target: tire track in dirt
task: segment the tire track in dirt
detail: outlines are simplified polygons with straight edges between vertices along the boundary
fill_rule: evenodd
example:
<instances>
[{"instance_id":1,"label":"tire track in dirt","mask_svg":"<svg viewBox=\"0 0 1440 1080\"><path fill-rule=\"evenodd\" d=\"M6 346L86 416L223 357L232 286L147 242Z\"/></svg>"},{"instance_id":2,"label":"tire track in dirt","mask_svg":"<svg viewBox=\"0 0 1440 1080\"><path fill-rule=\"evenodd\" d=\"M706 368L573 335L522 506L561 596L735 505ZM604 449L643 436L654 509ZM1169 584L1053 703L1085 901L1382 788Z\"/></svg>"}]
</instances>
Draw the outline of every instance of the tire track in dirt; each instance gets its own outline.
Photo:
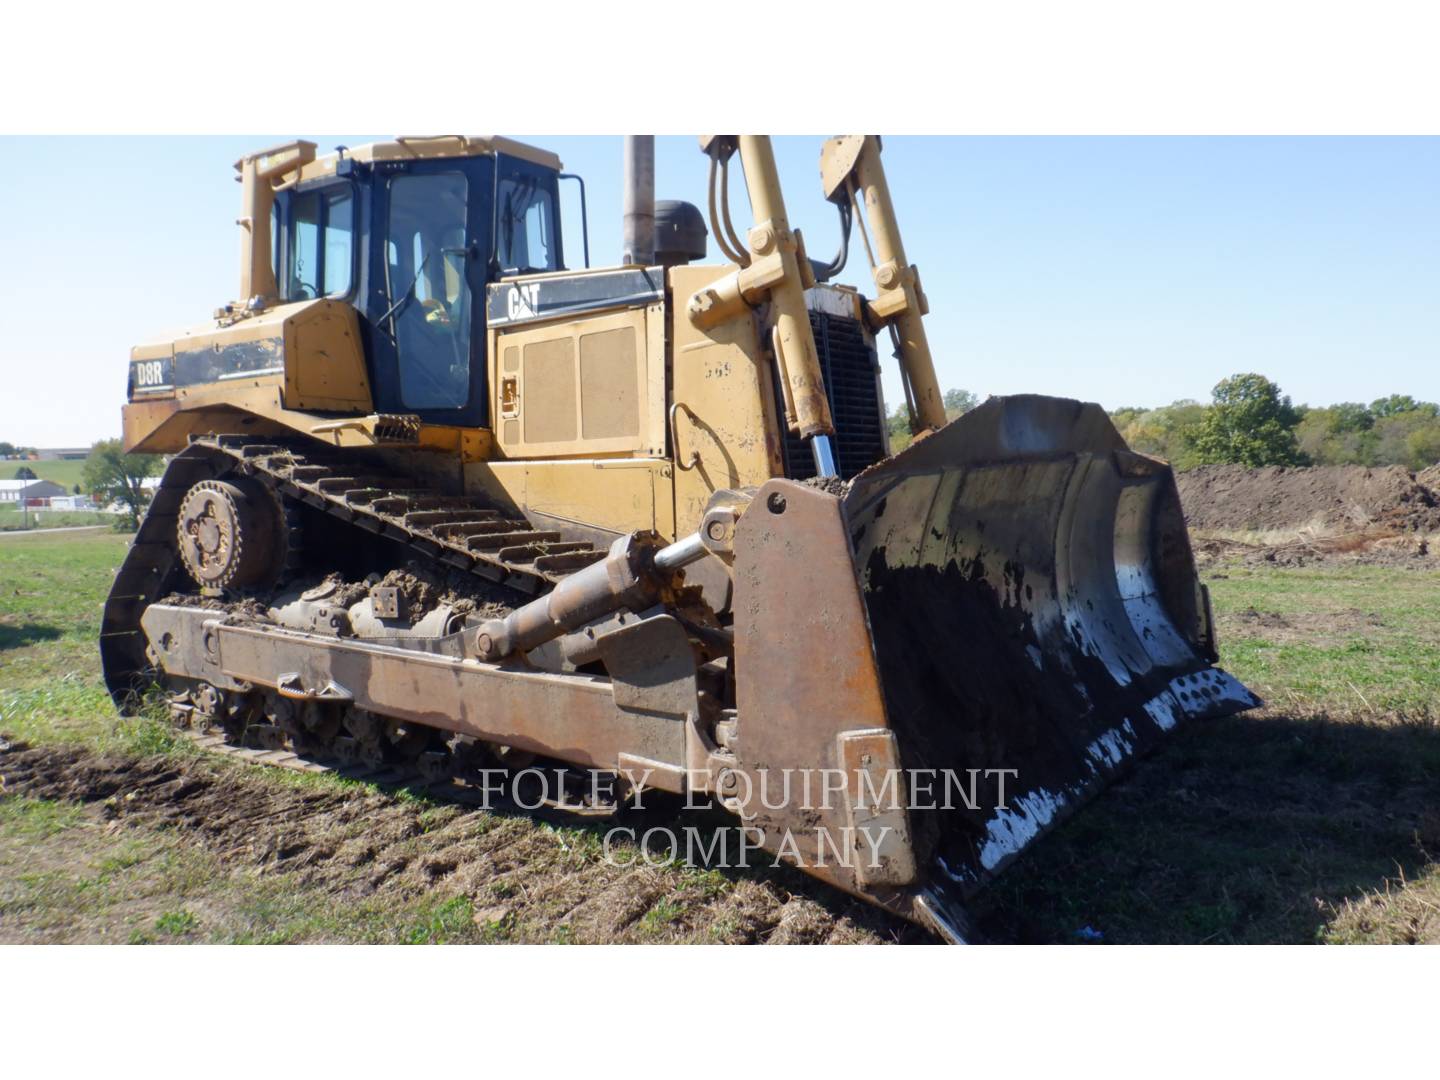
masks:
<instances>
[{"instance_id":1,"label":"tire track in dirt","mask_svg":"<svg viewBox=\"0 0 1440 1080\"><path fill-rule=\"evenodd\" d=\"M342 898L413 897L438 889L469 896L477 910L505 924L507 940L566 940L578 942L717 941L738 943L927 942L921 931L787 869L700 873L643 864L616 866L602 859L599 838L605 826L581 828L498 811L485 811L387 793L365 785L321 782L264 774L211 755L134 757L73 746L14 746L0 752L5 793L90 805L108 819L143 828L181 830L230 863L265 873L288 873L303 884Z\"/></svg>"}]
</instances>

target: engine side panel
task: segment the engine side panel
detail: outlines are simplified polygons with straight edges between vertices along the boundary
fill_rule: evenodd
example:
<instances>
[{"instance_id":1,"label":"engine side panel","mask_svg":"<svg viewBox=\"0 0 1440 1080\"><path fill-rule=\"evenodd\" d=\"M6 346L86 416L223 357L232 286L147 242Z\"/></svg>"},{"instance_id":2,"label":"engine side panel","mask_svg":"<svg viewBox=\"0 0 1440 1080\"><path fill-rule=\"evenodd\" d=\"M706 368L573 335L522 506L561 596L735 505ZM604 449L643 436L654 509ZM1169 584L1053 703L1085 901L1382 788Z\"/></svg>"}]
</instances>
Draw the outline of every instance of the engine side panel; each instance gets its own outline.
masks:
<instances>
[{"instance_id":1,"label":"engine side panel","mask_svg":"<svg viewBox=\"0 0 1440 1080\"><path fill-rule=\"evenodd\" d=\"M229 423L248 433L271 433L288 428L308 433L317 421L314 413L361 415L371 411L372 401L355 310L344 303L323 299L279 307L254 316L192 330L172 341L133 348L129 368L128 404L122 409L126 449L149 452L174 452L182 449L189 434L221 430L216 424ZM222 422L216 412L233 414ZM249 415L247 423L234 413Z\"/></svg>"}]
</instances>

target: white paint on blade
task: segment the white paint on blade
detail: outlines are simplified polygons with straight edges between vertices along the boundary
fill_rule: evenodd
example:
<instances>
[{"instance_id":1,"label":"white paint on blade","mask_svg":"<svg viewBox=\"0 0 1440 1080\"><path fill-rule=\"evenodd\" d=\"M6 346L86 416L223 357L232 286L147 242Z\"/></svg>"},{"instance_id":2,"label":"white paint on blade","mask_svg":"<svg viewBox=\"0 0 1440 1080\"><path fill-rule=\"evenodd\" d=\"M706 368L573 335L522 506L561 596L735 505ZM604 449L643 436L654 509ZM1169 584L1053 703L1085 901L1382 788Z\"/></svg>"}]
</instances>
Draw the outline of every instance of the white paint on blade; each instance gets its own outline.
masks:
<instances>
[{"instance_id":1,"label":"white paint on blade","mask_svg":"<svg viewBox=\"0 0 1440 1080\"><path fill-rule=\"evenodd\" d=\"M1106 732L1089 745L1087 752L1092 760L1100 764L1112 766L1118 765L1135 749L1127 735L1133 738L1134 733L1128 719L1121 726Z\"/></svg>"},{"instance_id":2,"label":"white paint on blade","mask_svg":"<svg viewBox=\"0 0 1440 1080\"><path fill-rule=\"evenodd\" d=\"M1001 862L1023 848L1048 824L1065 804L1065 796L1053 794L1042 788L1013 800L1009 807L999 810L988 826L989 837L981 849L978 859L985 870L992 870Z\"/></svg>"},{"instance_id":3,"label":"white paint on blade","mask_svg":"<svg viewBox=\"0 0 1440 1080\"><path fill-rule=\"evenodd\" d=\"M1147 702L1144 706L1146 712L1161 730L1167 731L1175 726L1178 703L1171 693L1166 691Z\"/></svg>"},{"instance_id":4,"label":"white paint on blade","mask_svg":"<svg viewBox=\"0 0 1440 1080\"><path fill-rule=\"evenodd\" d=\"M1026 651L1037 670L1043 670L1043 652L1036 646L1032 644L1026 646Z\"/></svg>"},{"instance_id":5,"label":"white paint on blade","mask_svg":"<svg viewBox=\"0 0 1440 1080\"><path fill-rule=\"evenodd\" d=\"M978 876L966 866L958 873L951 868L942 856L937 855L936 860L942 871L952 880L958 883L968 885L978 881Z\"/></svg>"}]
</instances>

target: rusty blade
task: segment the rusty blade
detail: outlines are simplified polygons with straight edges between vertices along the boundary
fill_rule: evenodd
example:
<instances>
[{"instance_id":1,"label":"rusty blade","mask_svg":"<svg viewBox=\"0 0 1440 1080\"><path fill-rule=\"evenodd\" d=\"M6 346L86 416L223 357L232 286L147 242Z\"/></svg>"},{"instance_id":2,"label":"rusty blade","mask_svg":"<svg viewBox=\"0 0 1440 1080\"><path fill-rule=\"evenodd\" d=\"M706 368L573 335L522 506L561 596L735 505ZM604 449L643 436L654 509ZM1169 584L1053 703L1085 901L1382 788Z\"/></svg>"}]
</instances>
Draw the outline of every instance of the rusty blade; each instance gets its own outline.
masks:
<instances>
[{"instance_id":1,"label":"rusty blade","mask_svg":"<svg viewBox=\"0 0 1440 1080\"><path fill-rule=\"evenodd\" d=\"M1259 704L1245 686L1210 663L1214 656L1207 602L1196 575L1172 473L1165 463L1132 454L1098 405L1038 396L996 398L856 478L843 503L878 659L888 718L907 768L938 771L928 810L919 798L913 824L918 856L942 885L964 895L996 873L1043 832L1104 786L1116 770L1181 720L1223 715Z\"/></svg>"}]
</instances>

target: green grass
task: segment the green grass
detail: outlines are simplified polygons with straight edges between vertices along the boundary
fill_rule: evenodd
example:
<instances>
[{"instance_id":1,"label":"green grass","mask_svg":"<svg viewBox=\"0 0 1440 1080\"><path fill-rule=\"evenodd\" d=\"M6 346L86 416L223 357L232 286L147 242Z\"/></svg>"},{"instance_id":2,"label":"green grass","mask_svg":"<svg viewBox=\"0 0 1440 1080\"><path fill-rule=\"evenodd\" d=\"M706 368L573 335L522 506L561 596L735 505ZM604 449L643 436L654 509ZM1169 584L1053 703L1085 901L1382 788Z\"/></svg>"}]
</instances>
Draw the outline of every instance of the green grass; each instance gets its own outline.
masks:
<instances>
[{"instance_id":1,"label":"green grass","mask_svg":"<svg viewBox=\"0 0 1440 1080\"><path fill-rule=\"evenodd\" d=\"M76 805L60 801L44 799L7 799L0 799L0 831L21 840L32 841L44 840L64 830L78 825L83 819L82 808Z\"/></svg>"},{"instance_id":2,"label":"green grass","mask_svg":"<svg viewBox=\"0 0 1440 1080\"><path fill-rule=\"evenodd\" d=\"M32 509L22 516L19 509L9 504L0 504L0 532L14 532L34 529L67 528L99 526L116 527L116 523L123 520L122 516L95 511L41 510Z\"/></svg>"},{"instance_id":3,"label":"green grass","mask_svg":"<svg viewBox=\"0 0 1440 1080\"><path fill-rule=\"evenodd\" d=\"M1223 664L1270 702L1265 711L1187 726L1130 776L1040 843L976 902L981 929L1002 940L1076 941L1092 928L1108 941L1251 942L1440 940L1440 794L1440 573L1373 567L1264 568L1221 563L1206 572L1219 625ZM483 942L585 939L586 927L568 914L576 899L557 888L552 908L523 905L538 877L553 884L596 860L597 832L538 823L522 835L546 841L466 897L444 883L411 894L357 895L316 886L305 869L287 872L223 858L186 830L107 823L100 807L0 795L0 935L4 940L154 942ZM147 754L196 754L156 713L119 721L101 684L96 647L103 599L129 538L95 533L0 538L0 731L12 739ZM637 940L670 941L688 933L727 938L746 918L743 904L726 908L710 925L693 928L694 912L721 895L741 895L755 884L711 871L682 871L667 879L626 931ZM408 793L400 800L413 809L417 840L444 835L457 810ZM367 786L333 777L270 770L256 784L365 792ZM466 826L473 838L521 826L487 815Z\"/></svg>"},{"instance_id":4,"label":"green grass","mask_svg":"<svg viewBox=\"0 0 1440 1080\"><path fill-rule=\"evenodd\" d=\"M1324 565L1280 570L1228 565L1208 581L1219 623L1222 663L1276 707L1305 709L1417 712L1440 705L1440 572L1364 566L1333 568Z\"/></svg>"},{"instance_id":5,"label":"green grass","mask_svg":"<svg viewBox=\"0 0 1440 1080\"><path fill-rule=\"evenodd\" d=\"M171 830L112 828L78 806L6 794L0 797L0 940L36 942L91 941L138 944L193 942L228 943L302 943L311 941L406 944L504 941L509 931L506 918L477 926L472 901L462 896L353 899L307 887L301 873L259 874L227 864L226 860Z\"/></svg>"},{"instance_id":6,"label":"green grass","mask_svg":"<svg viewBox=\"0 0 1440 1080\"><path fill-rule=\"evenodd\" d=\"M173 937L189 936L199 925L199 919L189 910L168 912L162 915L156 920L154 928L157 934Z\"/></svg>"},{"instance_id":7,"label":"green grass","mask_svg":"<svg viewBox=\"0 0 1440 1080\"><path fill-rule=\"evenodd\" d=\"M34 472L37 478L62 485L69 491L82 482L82 475L86 462L81 460L35 461L21 461L8 460L0 462L0 479L13 479L20 468L27 468Z\"/></svg>"},{"instance_id":8,"label":"green grass","mask_svg":"<svg viewBox=\"0 0 1440 1080\"><path fill-rule=\"evenodd\" d=\"M104 687L98 664L98 640L104 598L128 545L129 537L110 533L74 533L0 539L0 730L25 741L81 741L107 745L130 745L134 739L154 741L155 733L145 721L119 721Z\"/></svg>"},{"instance_id":9,"label":"green grass","mask_svg":"<svg viewBox=\"0 0 1440 1080\"><path fill-rule=\"evenodd\" d=\"M683 909L681 905L668 898L661 898L643 916L641 922L644 927L652 932L657 932L675 922L681 916Z\"/></svg>"}]
</instances>

